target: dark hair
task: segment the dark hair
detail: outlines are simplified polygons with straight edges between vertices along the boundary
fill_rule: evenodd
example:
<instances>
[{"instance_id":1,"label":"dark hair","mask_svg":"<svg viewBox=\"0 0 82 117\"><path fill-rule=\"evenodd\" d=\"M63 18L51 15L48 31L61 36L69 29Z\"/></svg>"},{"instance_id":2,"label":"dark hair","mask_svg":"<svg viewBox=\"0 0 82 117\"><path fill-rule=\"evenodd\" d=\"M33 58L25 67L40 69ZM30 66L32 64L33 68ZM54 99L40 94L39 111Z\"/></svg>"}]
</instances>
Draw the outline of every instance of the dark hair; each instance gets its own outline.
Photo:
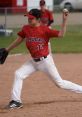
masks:
<instances>
[{"instance_id":1,"label":"dark hair","mask_svg":"<svg viewBox=\"0 0 82 117\"><path fill-rule=\"evenodd\" d=\"M38 19L41 18L41 11L38 9L31 9L29 12L30 15L32 15Z\"/></svg>"}]
</instances>

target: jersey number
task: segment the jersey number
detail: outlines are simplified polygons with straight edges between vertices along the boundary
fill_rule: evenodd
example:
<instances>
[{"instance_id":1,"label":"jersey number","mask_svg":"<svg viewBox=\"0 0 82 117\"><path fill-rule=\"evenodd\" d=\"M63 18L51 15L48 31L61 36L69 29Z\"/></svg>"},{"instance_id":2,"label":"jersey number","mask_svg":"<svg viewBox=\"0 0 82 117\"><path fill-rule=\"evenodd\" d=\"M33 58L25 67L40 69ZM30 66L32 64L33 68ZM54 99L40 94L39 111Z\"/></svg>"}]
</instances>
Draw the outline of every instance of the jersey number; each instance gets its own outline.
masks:
<instances>
[{"instance_id":1,"label":"jersey number","mask_svg":"<svg viewBox=\"0 0 82 117\"><path fill-rule=\"evenodd\" d=\"M44 44L38 44L37 46L37 50L40 50L45 49L43 48Z\"/></svg>"}]
</instances>

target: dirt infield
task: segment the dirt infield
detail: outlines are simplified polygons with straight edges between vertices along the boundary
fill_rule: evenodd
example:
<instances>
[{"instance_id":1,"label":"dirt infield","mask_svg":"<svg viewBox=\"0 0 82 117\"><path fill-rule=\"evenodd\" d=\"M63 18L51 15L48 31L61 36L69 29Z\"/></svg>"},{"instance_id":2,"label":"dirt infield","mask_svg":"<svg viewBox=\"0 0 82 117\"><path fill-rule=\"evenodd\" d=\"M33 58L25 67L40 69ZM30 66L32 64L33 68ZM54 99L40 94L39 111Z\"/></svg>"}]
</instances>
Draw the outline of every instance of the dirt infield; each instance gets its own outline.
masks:
<instances>
[{"instance_id":1,"label":"dirt infield","mask_svg":"<svg viewBox=\"0 0 82 117\"><path fill-rule=\"evenodd\" d=\"M21 66L25 61L30 59L30 56L24 55L21 55L17 56L9 56L6 61L4 65L0 65L0 117L82 117L82 94L77 94L73 92L68 91L61 89L58 88L46 75L41 72L38 72L33 74L27 79L24 82L22 93L22 100L24 104L24 107L20 109L16 110L6 110L2 111L1 109L7 105L10 99L11 92L13 80L14 80L14 74L15 70ZM82 54L56 54L55 56L53 55L56 65L63 79L69 80L76 83L81 84L82 84L82 62Z\"/></svg>"}]
</instances>

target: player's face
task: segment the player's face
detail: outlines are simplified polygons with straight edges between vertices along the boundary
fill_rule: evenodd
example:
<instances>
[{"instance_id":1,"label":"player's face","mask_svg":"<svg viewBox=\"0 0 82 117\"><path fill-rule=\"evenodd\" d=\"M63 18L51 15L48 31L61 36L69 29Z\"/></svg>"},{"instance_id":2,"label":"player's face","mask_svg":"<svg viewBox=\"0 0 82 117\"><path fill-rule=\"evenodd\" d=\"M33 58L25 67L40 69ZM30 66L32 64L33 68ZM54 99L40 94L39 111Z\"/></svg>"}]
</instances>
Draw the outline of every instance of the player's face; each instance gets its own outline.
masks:
<instances>
[{"instance_id":1,"label":"player's face","mask_svg":"<svg viewBox=\"0 0 82 117\"><path fill-rule=\"evenodd\" d=\"M37 22L37 19L35 18L28 18L28 21L29 25L34 26L36 26Z\"/></svg>"},{"instance_id":2,"label":"player's face","mask_svg":"<svg viewBox=\"0 0 82 117\"><path fill-rule=\"evenodd\" d=\"M45 5L40 5L41 10L44 11L45 9Z\"/></svg>"}]
</instances>

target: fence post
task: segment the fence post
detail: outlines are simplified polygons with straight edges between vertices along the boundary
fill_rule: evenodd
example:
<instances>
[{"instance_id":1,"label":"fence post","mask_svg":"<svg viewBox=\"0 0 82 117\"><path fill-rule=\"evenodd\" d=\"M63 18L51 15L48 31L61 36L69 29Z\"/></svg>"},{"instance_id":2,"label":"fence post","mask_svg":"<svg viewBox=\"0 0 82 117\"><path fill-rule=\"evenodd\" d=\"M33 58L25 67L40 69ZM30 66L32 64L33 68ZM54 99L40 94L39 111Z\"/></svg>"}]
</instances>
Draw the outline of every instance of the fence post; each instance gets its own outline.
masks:
<instances>
[{"instance_id":1,"label":"fence post","mask_svg":"<svg viewBox=\"0 0 82 117\"><path fill-rule=\"evenodd\" d=\"M5 8L5 25L4 23L5 29L5 35L6 37L6 33L7 25L7 8Z\"/></svg>"}]
</instances>

